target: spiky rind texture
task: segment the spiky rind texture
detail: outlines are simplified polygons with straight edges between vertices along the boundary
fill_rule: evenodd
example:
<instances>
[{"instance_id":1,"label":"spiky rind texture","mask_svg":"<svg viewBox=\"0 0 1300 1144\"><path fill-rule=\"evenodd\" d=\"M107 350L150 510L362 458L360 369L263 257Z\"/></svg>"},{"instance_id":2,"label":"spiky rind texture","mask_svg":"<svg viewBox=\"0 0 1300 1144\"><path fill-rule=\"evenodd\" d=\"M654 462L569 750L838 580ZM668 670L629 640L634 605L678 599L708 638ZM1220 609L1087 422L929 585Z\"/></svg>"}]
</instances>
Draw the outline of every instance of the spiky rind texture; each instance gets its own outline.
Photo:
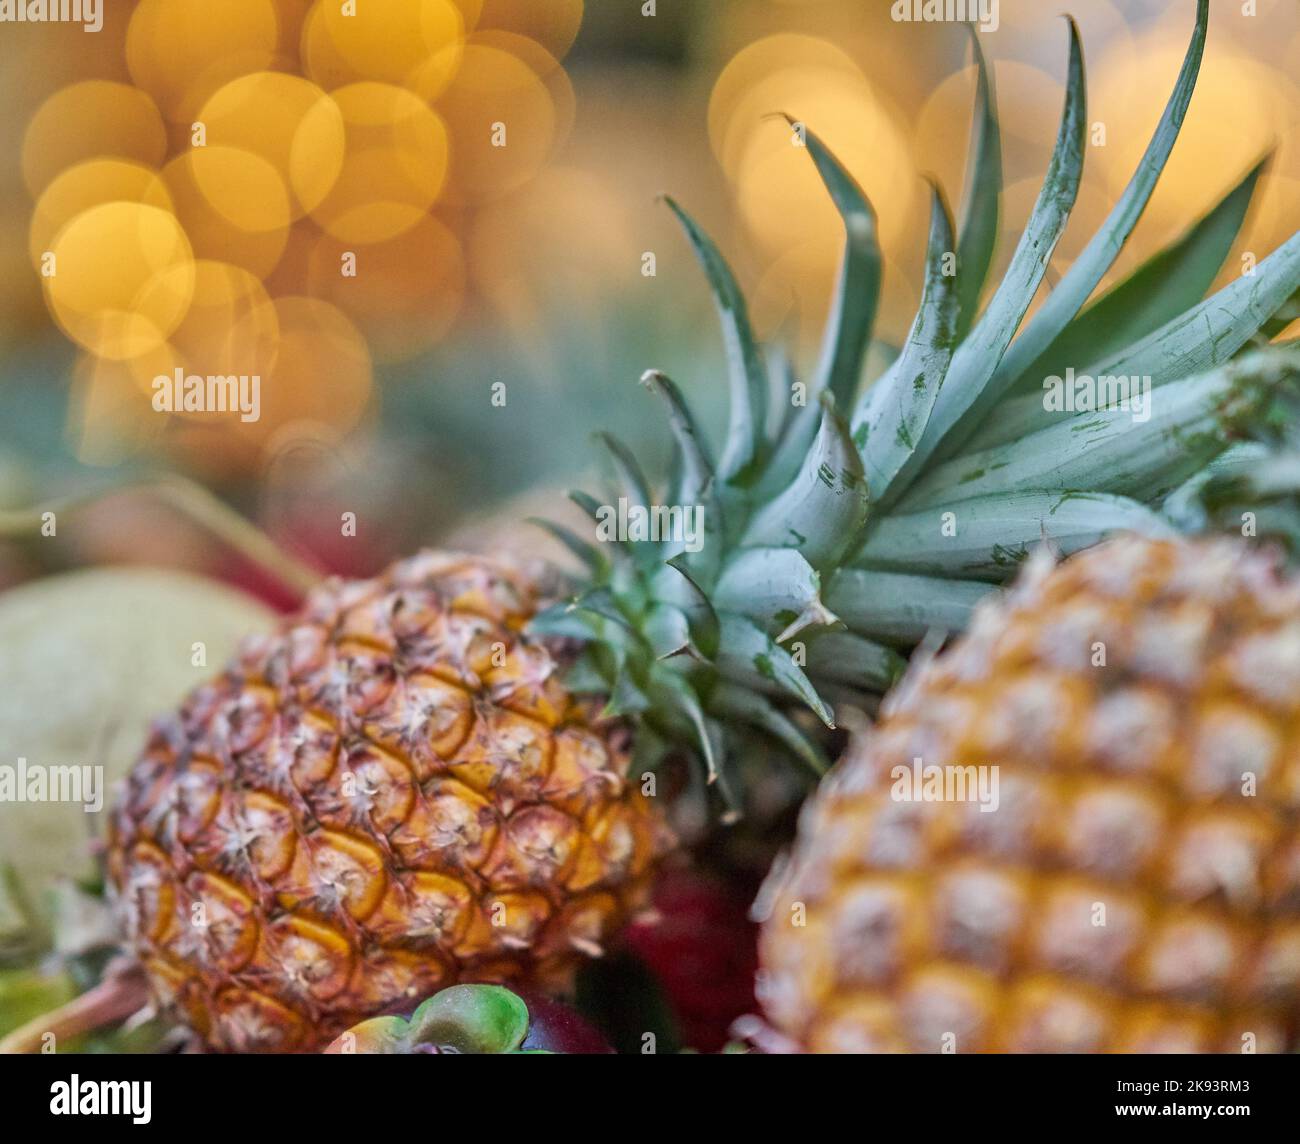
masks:
<instances>
[{"instance_id":1,"label":"spiky rind texture","mask_svg":"<svg viewBox=\"0 0 1300 1144\"><path fill-rule=\"evenodd\" d=\"M1005 601L981 607L966 638L908 675L880 723L859 740L805 810L792 858L770 881L761 946L761 995L769 1020L790 1043L811 1051L1202 1051L1280 1051L1294 1044L1300 1023L1300 581L1281 582L1269 557L1229 541L1188 543L1126 538L1091 549L1052 571L1050 558L1035 559ZM936 800L919 800L904 778L920 767L981 768L997 781L997 799L979 801L973 769L964 788L934 785Z\"/></svg>"},{"instance_id":2,"label":"spiky rind texture","mask_svg":"<svg viewBox=\"0 0 1300 1144\"><path fill-rule=\"evenodd\" d=\"M107 866L129 945L143 961L160 1006L220 1050L312 1049L366 1016L411 1004L453 980L559 982L646 899L651 862L670 842L661 817L628 777L627 730L567 692L552 651L520 633L537 606L535 586L514 569L481 558L426 553L395 564L375 580L328 583L274 635L249 641L232 667L191 695L175 717L158 724L113 813Z\"/></svg>"}]
</instances>

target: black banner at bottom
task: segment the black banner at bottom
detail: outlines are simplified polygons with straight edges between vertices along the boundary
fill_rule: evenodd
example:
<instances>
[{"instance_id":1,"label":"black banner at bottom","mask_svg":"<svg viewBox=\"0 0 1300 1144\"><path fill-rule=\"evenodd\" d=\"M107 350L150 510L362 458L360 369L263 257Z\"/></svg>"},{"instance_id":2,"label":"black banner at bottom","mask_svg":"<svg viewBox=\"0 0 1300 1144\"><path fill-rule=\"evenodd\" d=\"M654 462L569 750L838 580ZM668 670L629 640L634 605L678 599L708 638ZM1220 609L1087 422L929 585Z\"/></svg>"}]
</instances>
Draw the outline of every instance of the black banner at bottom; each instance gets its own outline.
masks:
<instances>
[{"instance_id":1,"label":"black banner at bottom","mask_svg":"<svg viewBox=\"0 0 1300 1144\"><path fill-rule=\"evenodd\" d=\"M827 1115L849 1117L862 1128L907 1125L926 1132L947 1127L1103 1127L1132 1121L1140 1126L1205 1124L1222 1131L1233 1123L1293 1122L1300 1076L1295 1057L1237 1055L1206 1057L872 1057L836 1062L822 1058L735 1056L712 1060L698 1056L433 1060L427 1056L246 1057L57 1055L8 1058L0 1067L8 1113L30 1128L49 1129L59 1120L86 1130L109 1124L129 1129L202 1127L206 1131L367 1131L439 1130L452 1108L460 1124L484 1116L483 1131L543 1129L549 1132L678 1129L711 1122L721 1129L753 1115L813 1113L824 1126Z\"/></svg>"}]
</instances>

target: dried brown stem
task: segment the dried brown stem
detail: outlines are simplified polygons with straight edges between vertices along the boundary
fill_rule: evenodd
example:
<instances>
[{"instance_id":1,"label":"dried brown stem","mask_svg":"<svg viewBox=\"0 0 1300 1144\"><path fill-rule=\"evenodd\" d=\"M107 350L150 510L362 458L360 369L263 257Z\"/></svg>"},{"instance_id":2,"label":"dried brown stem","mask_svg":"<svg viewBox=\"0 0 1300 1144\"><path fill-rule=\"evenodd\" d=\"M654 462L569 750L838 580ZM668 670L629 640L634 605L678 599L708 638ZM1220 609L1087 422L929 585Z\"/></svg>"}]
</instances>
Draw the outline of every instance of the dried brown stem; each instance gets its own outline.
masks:
<instances>
[{"instance_id":1,"label":"dried brown stem","mask_svg":"<svg viewBox=\"0 0 1300 1144\"><path fill-rule=\"evenodd\" d=\"M129 963L118 969L111 968L101 983L55 1010L37 1017L0 1039L0 1054L35 1053L41 1051L47 1035L52 1034L57 1042L124 1020L146 1006L149 1000L144 973L137 964Z\"/></svg>"},{"instance_id":2,"label":"dried brown stem","mask_svg":"<svg viewBox=\"0 0 1300 1144\"><path fill-rule=\"evenodd\" d=\"M46 513L67 513L97 503L109 496L135 489L153 494L199 524L282 583L300 593L306 593L323 579L322 573L290 553L259 528L201 485L181 477L167 476L147 479L20 510L0 510L0 539L38 535Z\"/></svg>"}]
</instances>

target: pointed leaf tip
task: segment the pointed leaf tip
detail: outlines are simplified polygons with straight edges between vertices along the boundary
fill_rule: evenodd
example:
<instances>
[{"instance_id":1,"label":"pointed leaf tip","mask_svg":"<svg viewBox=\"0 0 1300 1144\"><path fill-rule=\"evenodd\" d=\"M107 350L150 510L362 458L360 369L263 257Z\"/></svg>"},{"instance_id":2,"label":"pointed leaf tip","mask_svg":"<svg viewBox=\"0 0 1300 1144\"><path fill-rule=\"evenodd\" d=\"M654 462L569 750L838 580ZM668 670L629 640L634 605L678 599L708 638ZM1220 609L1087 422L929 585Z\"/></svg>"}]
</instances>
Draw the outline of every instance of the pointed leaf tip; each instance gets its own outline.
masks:
<instances>
[{"instance_id":1,"label":"pointed leaf tip","mask_svg":"<svg viewBox=\"0 0 1300 1144\"><path fill-rule=\"evenodd\" d=\"M710 284L721 326L728 367L730 407L727 439L717 471L723 482L745 484L757 476L765 459L766 445L764 431L767 417L768 379L761 351L752 330L744 297L729 266L716 245L670 195L663 199L681 224Z\"/></svg>"},{"instance_id":2,"label":"pointed leaf tip","mask_svg":"<svg viewBox=\"0 0 1300 1144\"><path fill-rule=\"evenodd\" d=\"M945 382L936 400L926 433L914 452L914 466L922 465L941 448L949 456L1000 399L1013 378L997 378L995 372L1042 281L1053 252L1067 224L1077 196L1082 171L1086 124L1086 96L1082 47L1076 23L1070 18L1070 55L1066 93L1055 146L1036 203L1015 250L1010 265L978 323L956 350Z\"/></svg>"},{"instance_id":3,"label":"pointed leaf tip","mask_svg":"<svg viewBox=\"0 0 1300 1144\"><path fill-rule=\"evenodd\" d=\"M838 281L815 375L813 390L834 393L842 407L847 407L857 389L878 306L883 261L876 236L877 230L875 211L862 187L815 132L803 125L803 140L825 187L842 219L846 238Z\"/></svg>"},{"instance_id":4,"label":"pointed leaf tip","mask_svg":"<svg viewBox=\"0 0 1300 1144\"><path fill-rule=\"evenodd\" d=\"M999 229L1000 197L1003 179L1000 130L992 78L976 28L968 23L977 78L975 107L972 119L957 252L959 309L958 336L962 338L975 322L980 297L994 253Z\"/></svg>"},{"instance_id":5,"label":"pointed leaf tip","mask_svg":"<svg viewBox=\"0 0 1300 1144\"><path fill-rule=\"evenodd\" d=\"M1195 27L1174 86L1154 132L1126 188L1099 229L1093 235L1082 253L1076 258L1022 334L1014 341L997 367L991 385L1000 389L1019 379L1051 345L1077 315L1123 249L1146 208L1175 145L1196 86L1205 46L1208 17L1208 0L1200 0ZM1077 26L1071 20L1072 38L1077 41ZM1082 75L1082 57L1078 63Z\"/></svg>"}]
</instances>

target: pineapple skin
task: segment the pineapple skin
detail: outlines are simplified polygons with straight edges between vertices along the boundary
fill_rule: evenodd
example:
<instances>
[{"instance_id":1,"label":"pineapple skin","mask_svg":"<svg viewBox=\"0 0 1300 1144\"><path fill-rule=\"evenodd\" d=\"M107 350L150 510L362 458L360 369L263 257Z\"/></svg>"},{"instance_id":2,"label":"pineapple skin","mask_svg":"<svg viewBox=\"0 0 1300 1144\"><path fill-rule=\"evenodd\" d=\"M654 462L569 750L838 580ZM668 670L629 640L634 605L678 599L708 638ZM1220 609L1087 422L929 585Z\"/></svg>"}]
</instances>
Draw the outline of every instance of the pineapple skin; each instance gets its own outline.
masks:
<instances>
[{"instance_id":1,"label":"pineapple skin","mask_svg":"<svg viewBox=\"0 0 1300 1144\"><path fill-rule=\"evenodd\" d=\"M1277 1052L1296 1046L1300 972L1300 583L1279 581L1272 559L1229 542L1168 542L1125 537L1075 556L1056 569L1045 553L1035 557L1005 600L980 607L969 634L950 651L913 668L878 725L856 740L804 812L792 858L772 874L762 900L770 909L761 937L760 993L776 1046L814 1052ZM892 769L919 757L925 764L999 766L999 809L983 813L976 802L905 801L891 796Z\"/></svg>"},{"instance_id":2,"label":"pineapple skin","mask_svg":"<svg viewBox=\"0 0 1300 1144\"><path fill-rule=\"evenodd\" d=\"M564 688L553 651L521 634L539 604L532 580L510 566L482 558L425 552L392 566L376 579L324 584L275 635L248 640L224 675L193 692L175 716L157 724L113 811L107 847L108 882L128 943L145 967L158 1007L220 1051L308 1051L367 1016L404 1008L453 981L521 981L558 989L647 898L654 860L673 843L659 810L628 779L628 730Z\"/></svg>"}]
</instances>

